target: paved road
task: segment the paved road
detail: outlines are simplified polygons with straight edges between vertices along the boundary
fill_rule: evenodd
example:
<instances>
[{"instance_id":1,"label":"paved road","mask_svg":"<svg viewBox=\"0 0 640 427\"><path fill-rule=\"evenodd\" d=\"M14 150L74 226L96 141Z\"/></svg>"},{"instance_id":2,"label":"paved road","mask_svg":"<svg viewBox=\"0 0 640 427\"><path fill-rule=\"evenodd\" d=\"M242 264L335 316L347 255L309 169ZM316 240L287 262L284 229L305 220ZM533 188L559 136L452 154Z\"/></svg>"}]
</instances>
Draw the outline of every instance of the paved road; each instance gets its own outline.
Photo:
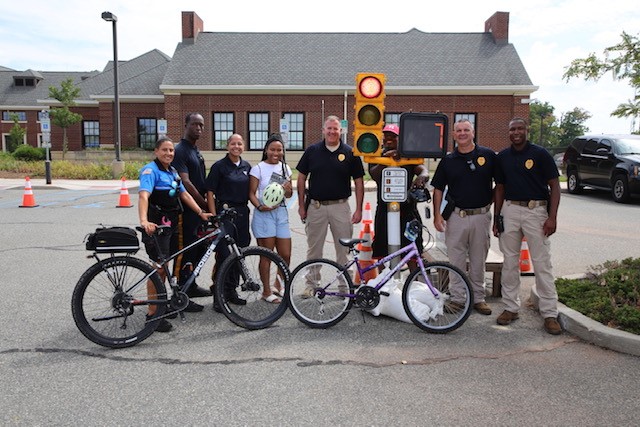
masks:
<instances>
[{"instance_id":1,"label":"paved road","mask_svg":"<svg viewBox=\"0 0 640 427\"><path fill-rule=\"evenodd\" d=\"M550 336L541 329L541 319L532 310L523 310L522 318L508 328L495 325L495 316L472 315L463 327L447 335L428 335L412 325L384 317L376 318L354 312L336 327L322 331L307 329L288 313L267 331L244 331L211 310L209 299L203 313L188 315L187 322L168 334L156 334L135 348L113 351L91 344L76 329L70 314L70 295L79 275L91 264L81 240L98 224L135 225L137 208L116 209L119 186L114 189L67 190L63 189L34 190L38 208L20 210L21 188L0 191L2 282L5 297L0 334L0 423L4 425L112 425L143 423L202 425L443 425L632 425L637 424L640 359L587 344L572 335ZM620 255L637 256L638 236L617 223L636 224L640 205L619 206L598 195L576 197L563 194L560 230L553 242L556 270L566 274ZM294 235L294 266L304 258L304 231L293 209L290 216ZM533 278L526 278L522 298L526 300ZM495 312L501 308L498 300L488 299ZM373 201L375 193L367 193L366 200ZM590 223L587 234L579 227Z\"/></svg>"}]
</instances>

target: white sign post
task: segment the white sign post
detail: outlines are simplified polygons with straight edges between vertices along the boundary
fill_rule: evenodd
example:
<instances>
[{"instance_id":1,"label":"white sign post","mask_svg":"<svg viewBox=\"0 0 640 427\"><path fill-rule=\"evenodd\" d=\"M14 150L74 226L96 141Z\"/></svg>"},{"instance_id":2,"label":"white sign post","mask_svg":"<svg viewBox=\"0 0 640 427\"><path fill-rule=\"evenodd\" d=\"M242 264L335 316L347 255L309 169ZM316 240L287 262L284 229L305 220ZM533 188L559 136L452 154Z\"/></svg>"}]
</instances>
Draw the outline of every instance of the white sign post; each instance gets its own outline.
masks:
<instances>
[{"instance_id":1,"label":"white sign post","mask_svg":"<svg viewBox=\"0 0 640 427\"><path fill-rule=\"evenodd\" d=\"M46 149L45 164L45 172L46 184L51 184L51 174L50 153L51 141L50 137L51 131L51 126L50 122L49 113L47 110L43 110L38 114L42 136L42 146Z\"/></svg>"}]
</instances>

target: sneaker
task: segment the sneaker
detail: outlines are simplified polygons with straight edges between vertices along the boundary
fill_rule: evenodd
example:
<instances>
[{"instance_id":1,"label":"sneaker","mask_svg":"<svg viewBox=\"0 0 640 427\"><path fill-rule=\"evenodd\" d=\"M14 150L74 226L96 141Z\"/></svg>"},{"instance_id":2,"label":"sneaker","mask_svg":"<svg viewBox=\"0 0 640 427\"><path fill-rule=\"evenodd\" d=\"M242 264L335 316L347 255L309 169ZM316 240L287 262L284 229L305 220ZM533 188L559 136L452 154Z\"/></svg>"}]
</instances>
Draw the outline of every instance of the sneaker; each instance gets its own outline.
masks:
<instances>
[{"instance_id":1,"label":"sneaker","mask_svg":"<svg viewBox=\"0 0 640 427\"><path fill-rule=\"evenodd\" d=\"M157 326L156 327L155 331L163 333L165 332L169 332L172 328L172 324L165 319L164 318L159 321ZM151 317L148 315L146 315L146 320L149 320Z\"/></svg>"},{"instance_id":2,"label":"sneaker","mask_svg":"<svg viewBox=\"0 0 640 427\"><path fill-rule=\"evenodd\" d=\"M556 318L552 317L549 317L544 319L544 330L548 333L554 335L559 335L562 333L562 329L560 324L559 323Z\"/></svg>"},{"instance_id":3,"label":"sneaker","mask_svg":"<svg viewBox=\"0 0 640 427\"><path fill-rule=\"evenodd\" d=\"M189 301L188 306L183 310L186 312L199 312L203 310L204 306L196 303L192 301Z\"/></svg>"},{"instance_id":4,"label":"sneaker","mask_svg":"<svg viewBox=\"0 0 640 427\"><path fill-rule=\"evenodd\" d=\"M492 310L491 309L487 303L485 301L474 304L474 309L479 313L484 315L488 315L492 314Z\"/></svg>"},{"instance_id":5,"label":"sneaker","mask_svg":"<svg viewBox=\"0 0 640 427\"><path fill-rule=\"evenodd\" d=\"M508 325L513 321L519 318L519 314L505 310L504 310L500 316L498 316L497 320L497 324L502 325Z\"/></svg>"}]
</instances>

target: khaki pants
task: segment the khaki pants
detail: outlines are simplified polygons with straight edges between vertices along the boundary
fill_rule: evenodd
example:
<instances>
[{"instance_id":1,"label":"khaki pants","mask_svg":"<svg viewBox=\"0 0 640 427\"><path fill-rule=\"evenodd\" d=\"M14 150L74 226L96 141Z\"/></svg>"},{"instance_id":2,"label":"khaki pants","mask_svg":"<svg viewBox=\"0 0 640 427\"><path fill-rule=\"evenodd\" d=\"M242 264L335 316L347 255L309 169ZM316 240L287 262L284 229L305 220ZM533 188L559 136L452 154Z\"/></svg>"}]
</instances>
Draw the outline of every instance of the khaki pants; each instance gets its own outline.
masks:
<instances>
[{"instance_id":1,"label":"khaki pants","mask_svg":"<svg viewBox=\"0 0 640 427\"><path fill-rule=\"evenodd\" d=\"M351 222L352 215L348 201L329 205L321 205L317 208L313 200L308 208L305 229L308 244L307 259L315 259L323 257L323 249L327 233L327 227L331 228L336 254L336 260L339 264L343 265L347 263L348 249L339 243L339 238L352 238L353 226Z\"/></svg>"},{"instance_id":2,"label":"khaki pants","mask_svg":"<svg viewBox=\"0 0 640 427\"><path fill-rule=\"evenodd\" d=\"M499 235L500 249L504 256L504 260L502 272L502 299L508 311L518 312L521 304L519 296L520 286L520 257L522 238L526 237L534 269L536 290L539 296L539 309L543 318L552 317L557 317L557 294L552 269L550 247L550 238L543 236L543 225L548 217L546 206L541 206L531 209L526 206L519 206L505 201L501 210L504 220L505 231Z\"/></svg>"}]
</instances>

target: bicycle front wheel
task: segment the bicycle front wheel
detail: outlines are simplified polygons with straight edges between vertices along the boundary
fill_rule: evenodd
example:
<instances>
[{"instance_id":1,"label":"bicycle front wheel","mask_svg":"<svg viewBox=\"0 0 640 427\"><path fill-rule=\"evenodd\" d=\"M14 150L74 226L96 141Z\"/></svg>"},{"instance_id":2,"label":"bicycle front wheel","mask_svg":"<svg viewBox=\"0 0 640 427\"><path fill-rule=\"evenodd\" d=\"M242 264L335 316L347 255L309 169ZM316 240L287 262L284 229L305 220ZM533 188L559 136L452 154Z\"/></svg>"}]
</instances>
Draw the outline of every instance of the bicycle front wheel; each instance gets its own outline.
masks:
<instances>
[{"instance_id":1,"label":"bicycle front wheel","mask_svg":"<svg viewBox=\"0 0 640 427\"><path fill-rule=\"evenodd\" d=\"M414 324L423 330L434 333L445 333L459 328L469 317L473 303L473 296L470 282L465 273L449 263L437 262L424 264L426 276L418 269L409 275L404 285L402 297L405 311ZM435 296L427 282L431 284L433 288L437 291Z\"/></svg>"},{"instance_id":2,"label":"bicycle front wheel","mask_svg":"<svg viewBox=\"0 0 640 427\"><path fill-rule=\"evenodd\" d=\"M297 319L308 326L314 328L328 328L338 323L346 316L353 305L353 299L344 295L353 293L353 283L348 271L341 265L333 261L325 259L318 259L304 261L293 271L290 283L286 293L290 309Z\"/></svg>"},{"instance_id":3,"label":"bicycle front wheel","mask_svg":"<svg viewBox=\"0 0 640 427\"><path fill-rule=\"evenodd\" d=\"M286 299L282 293L286 291L286 285L290 278L290 272L284 260L277 253L262 247L246 247L240 249L242 255L238 256L230 255L221 265L216 282L215 290L217 299L222 307L222 311L229 320L240 327L252 330L266 328L279 319L286 311ZM246 302L242 305L231 303L230 298L236 295ZM274 295L269 302L266 298L269 294ZM283 296L276 298L276 292Z\"/></svg>"},{"instance_id":4,"label":"bicycle front wheel","mask_svg":"<svg viewBox=\"0 0 640 427\"><path fill-rule=\"evenodd\" d=\"M159 320L148 321L146 317L148 310L148 293L155 293L154 300L167 300L166 290L159 276L153 267L140 259L127 256L118 256L102 260L93 265L81 276L74 289L72 296L72 314L76 325L82 334L94 343L111 348L121 348L133 346L144 340L154 332ZM157 304L154 319L166 312L166 304Z\"/></svg>"}]
</instances>

